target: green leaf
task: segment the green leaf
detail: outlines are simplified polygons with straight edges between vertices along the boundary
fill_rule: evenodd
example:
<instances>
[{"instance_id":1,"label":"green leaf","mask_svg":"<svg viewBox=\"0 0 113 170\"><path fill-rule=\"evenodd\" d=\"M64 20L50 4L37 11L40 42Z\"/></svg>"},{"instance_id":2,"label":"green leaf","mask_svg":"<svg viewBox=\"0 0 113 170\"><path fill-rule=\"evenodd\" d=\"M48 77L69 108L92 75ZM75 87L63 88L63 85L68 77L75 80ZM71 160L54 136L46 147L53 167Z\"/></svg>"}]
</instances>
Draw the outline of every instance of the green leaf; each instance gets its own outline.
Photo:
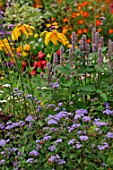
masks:
<instances>
[{"instance_id":1,"label":"green leaf","mask_svg":"<svg viewBox=\"0 0 113 170\"><path fill-rule=\"evenodd\" d=\"M105 93L101 93L100 96L106 103L107 101L107 94Z\"/></svg>"},{"instance_id":2,"label":"green leaf","mask_svg":"<svg viewBox=\"0 0 113 170\"><path fill-rule=\"evenodd\" d=\"M89 134L91 134L95 133L95 128L97 128L96 124L93 125L93 127L92 125L88 131Z\"/></svg>"},{"instance_id":3,"label":"green leaf","mask_svg":"<svg viewBox=\"0 0 113 170\"><path fill-rule=\"evenodd\" d=\"M80 86L80 90L85 91L92 92L96 91L96 89L94 85L89 85L81 87Z\"/></svg>"}]
</instances>

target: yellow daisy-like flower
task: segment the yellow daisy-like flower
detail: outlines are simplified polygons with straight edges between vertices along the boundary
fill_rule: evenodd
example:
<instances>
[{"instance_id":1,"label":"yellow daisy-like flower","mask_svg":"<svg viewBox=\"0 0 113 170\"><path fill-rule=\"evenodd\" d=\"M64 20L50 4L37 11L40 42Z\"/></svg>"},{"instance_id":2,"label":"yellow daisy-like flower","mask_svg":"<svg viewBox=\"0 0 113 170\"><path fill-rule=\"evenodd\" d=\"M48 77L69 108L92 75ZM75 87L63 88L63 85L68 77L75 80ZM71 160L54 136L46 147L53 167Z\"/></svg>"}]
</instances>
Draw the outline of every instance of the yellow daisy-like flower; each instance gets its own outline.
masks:
<instances>
[{"instance_id":1,"label":"yellow daisy-like flower","mask_svg":"<svg viewBox=\"0 0 113 170\"><path fill-rule=\"evenodd\" d=\"M21 53L22 51L22 46L18 46L20 47L17 47L16 51L17 53Z\"/></svg>"},{"instance_id":2,"label":"yellow daisy-like flower","mask_svg":"<svg viewBox=\"0 0 113 170\"><path fill-rule=\"evenodd\" d=\"M22 34L22 33L26 35L27 37L31 35L33 35L32 29L33 30L35 30L35 28L29 25L25 24L19 24L13 29L12 33L11 37L12 35L12 39L13 41L18 40L18 39Z\"/></svg>"},{"instance_id":3,"label":"yellow daisy-like flower","mask_svg":"<svg viewBox=\"0 0 113 170\"><path fill-rule=\"evenodd\" d=\"M30 50L30 45L26 44L23 48L23 50L28 51Z\"/></svg>"},{"instance_id":4,"label":"yellow daisy-like flower","mask_svg":"<svg viewBox=\"0 0 113 170\"><path fill-rule=\"evenodd\" d=\"M51 32L45 31L41 33L41 36L45 34L45 45L48 45L49 41L53 41L51 42L55 45L57 45L58 42L60 42L64 45L70 44L69 43L69 42L66 37L63 33L60 33L56 30L52 30Z\"/></svg>"},{"instance_id":5,"label":"yellow daisy-like flower","mask_svg":"<svg viewBox=\"0 0 113 170\"><path fill-rule=\"evenodd\" d=\"M0 50L3 50L6 54L10 54L11 56L15 55L13 53L14 48L12 46L13 43L9 43L8 39L6 38L2 39L4 40L0 40Z\"/></svg>"}]
</instances>

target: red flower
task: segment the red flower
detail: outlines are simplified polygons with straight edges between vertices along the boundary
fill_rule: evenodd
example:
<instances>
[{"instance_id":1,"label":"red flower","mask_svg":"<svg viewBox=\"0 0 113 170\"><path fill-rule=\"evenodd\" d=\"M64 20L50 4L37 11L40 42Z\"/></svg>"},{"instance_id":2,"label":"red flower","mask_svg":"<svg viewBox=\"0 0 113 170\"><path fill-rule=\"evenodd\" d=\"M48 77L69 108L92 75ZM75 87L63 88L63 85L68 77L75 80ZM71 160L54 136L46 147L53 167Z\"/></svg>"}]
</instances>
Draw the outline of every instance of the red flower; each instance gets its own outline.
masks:
<instances>
[{"instance_id":1,"label":"red flower","mask_svg":"<svg viewBox=\"0 0 113 170\"><path fill-rule=\"evenodd\" d=\"M42 59L45 55L42 51L39 51L38 55L38 59Z\"/></svg>"},{"instance_id":2,"label":"red flower","mask_svg":"<svg viewBox=\"0 0 113 170\"><path fill-rule=\"evenodd\" d=\"M22 67L26 67L27 63L28 62L22 61Z\"/></svg>"},{"instance_id":3,"label":"red flower","mask_svg":"<svg viewBox=\"0 0 113 170\"><path fill-rule=\"evenodd\" d=\"M101 25L101 21L100 20L96 20L96 26L100 26Z\"/></svg>"},{"instance_id":4,"label":"red flower","mask_svg":"<svg viewBox=\"0 0 113 170\"><path fill-rule=\"evenodd\" d=\"M38 61L34 62L33 67L37 68L38 66L37 62Z\"/></svg>"},{"instance_id":5,"label":"red flower","mask_svg":"<svg viewBox=\"0 0 113 170\"><path fill-rule=\"evenodd\" d=\"M57 55L60 56L60 50L57 50Z\"/></svg>"},{"instance_id":6,"label":"red flower","mask_svg":"<svg viewBox=\"0 0 113 170\"><path fill-rule=\"evenodd\" d=\"M89 13L88 12L84 12L83 15L86 19L89 15Z\"/></svg>"},{"instance_id":7,"label":"red flower","mask_svg":"<svg viewBox=\"0 0 113 170\"><path fill-rule=\"evenodd\" d=\"M31 76L35 76L36 75L36 71L34 70L33 69L30 73Z\"/></svg>"}]
</instances>

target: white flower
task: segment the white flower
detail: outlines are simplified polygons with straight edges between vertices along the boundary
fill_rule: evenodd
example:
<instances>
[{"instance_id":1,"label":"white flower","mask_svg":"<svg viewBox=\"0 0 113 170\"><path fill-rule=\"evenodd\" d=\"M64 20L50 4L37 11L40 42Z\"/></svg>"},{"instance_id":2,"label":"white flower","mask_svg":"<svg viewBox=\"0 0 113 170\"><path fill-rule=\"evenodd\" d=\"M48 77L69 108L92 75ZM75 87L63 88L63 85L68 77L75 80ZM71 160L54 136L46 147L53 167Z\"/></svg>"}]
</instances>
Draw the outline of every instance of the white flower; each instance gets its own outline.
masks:
<instances>
[{"instance_id":1,"label":"white flower","mask_svg":"<svg viewBox=\"0 0 113 170\"><path fill-rule=\"evenodd\" d=\"M10 89L11 85L9 84L5 84L1 86L4 87L9 87Z\"/></svg>"},{"instance_id":2,"label":"white flower","mask_svg":"<svg viewBox=\"0 0 113 170\"><path fill-rule=\"evenodd\" d=\"M6 103L8 101L6 100L0 100L0 103Z\"/></svg>"}]
</instances>

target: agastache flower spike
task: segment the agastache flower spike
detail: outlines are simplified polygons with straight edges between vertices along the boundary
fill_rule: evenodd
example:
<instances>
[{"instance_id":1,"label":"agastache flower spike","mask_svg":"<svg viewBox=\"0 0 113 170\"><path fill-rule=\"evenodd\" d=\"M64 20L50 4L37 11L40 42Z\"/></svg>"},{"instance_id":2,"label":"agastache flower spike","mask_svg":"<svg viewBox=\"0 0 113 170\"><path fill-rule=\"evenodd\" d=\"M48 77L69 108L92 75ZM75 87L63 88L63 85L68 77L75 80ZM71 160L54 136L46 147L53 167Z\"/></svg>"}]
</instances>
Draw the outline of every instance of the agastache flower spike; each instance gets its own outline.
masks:
<instances>
[{"instance_id":1,"label":"agastache flower spike","mask_svg":"<svg viewBox=\"0 0 113 170\"><path fill-rule=\"evenodd\" d=\"M61 66L63 66L64 56L63 58L64 52L64 47L62 45L60 48L60 62Z\"/></svg>"}]
</instances>

